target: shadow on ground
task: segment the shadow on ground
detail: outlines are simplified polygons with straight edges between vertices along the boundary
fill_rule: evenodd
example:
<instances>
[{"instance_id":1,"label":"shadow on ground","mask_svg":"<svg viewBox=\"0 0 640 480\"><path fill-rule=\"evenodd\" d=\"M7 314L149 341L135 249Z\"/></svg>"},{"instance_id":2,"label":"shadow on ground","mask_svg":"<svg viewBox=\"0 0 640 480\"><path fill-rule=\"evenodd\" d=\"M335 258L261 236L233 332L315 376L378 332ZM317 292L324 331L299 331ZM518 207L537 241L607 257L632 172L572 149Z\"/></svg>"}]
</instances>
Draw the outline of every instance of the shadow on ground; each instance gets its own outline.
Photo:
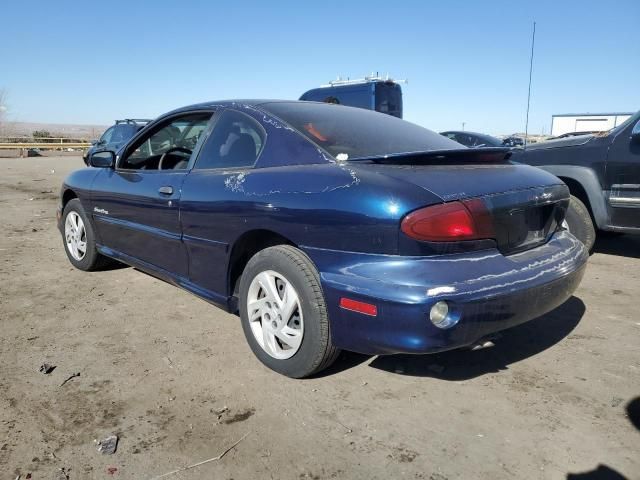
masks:
<instances>
[{"instance_id":1,"label":"shadow on ground","mask_svg":"<svg viewBox=\"0 0 640 480\"><path fill-rule=\"evenodd\" d=\"M627 480L627 477L624 476L617 471L605 465L600 464L597 468L591 471L580 473L569 473L567 476L567 480ZM640 397L636 397L627 404L626 409L627 415L631 423L636 429L640 430Z\"/></svg>"},{"instance_id":2,"label":"shadow on ground","mask_svg":"<svg viewBox=\"0 0 640 480\"><path fill-rule=\"evenodd\" d=\"M110 271L128 268L130 268L130 266L128 265L115 260L111 260L108 264L99 269L101 270L99 271Z\"/></svg>"},{"instance_id":3,"label":"shadow on ground","mask_svg":"<svg viewBox=\"0 0 640 480\"><path fill-rule=\"evenodd\" d=\"M460 350L424 355L407 355L403 354L375 357L368 366L398 374L420 377L429 377L452 381L460 381L478 377L482 375L507 369L509 365L513 364L535 355L553 346L570 334L580 321L585 311L585 304L576 297L571 297L567 302L542 317L502 332L494 347L478 351ZM323 372L320 376L331 375L368 361L370 356L347 352L343 352L337 362L331 367Z\"/></svg>"},{"instance_id":4,"label":"shadow on ground","mask_svg":"<svg viewBox=\"0 0 640 480\"><path fill-rule=\"evenodd\" d=\"M640 235L628 235L604 233L598 232L597 239L594 248L594 253L598 253L635 258L640 258Z\"/></svg>"}]
</instances>

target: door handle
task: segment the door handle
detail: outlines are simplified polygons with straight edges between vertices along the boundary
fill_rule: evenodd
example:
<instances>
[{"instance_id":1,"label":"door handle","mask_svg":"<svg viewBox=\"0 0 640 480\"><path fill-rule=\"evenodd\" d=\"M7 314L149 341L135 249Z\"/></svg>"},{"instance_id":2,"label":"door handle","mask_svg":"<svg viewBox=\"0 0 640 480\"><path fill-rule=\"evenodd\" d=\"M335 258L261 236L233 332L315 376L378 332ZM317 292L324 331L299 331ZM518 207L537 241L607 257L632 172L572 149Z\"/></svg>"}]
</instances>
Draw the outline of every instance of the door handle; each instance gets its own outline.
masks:
<instances>
[{"instance_id":1,"label":"door handle","mask_svg":"<svg viewBox=\"0 0 640 480\"><path fill-rule=\"evenodd\" d=\"M158 192L163 195L172 195L173 193L173 188L170 186L163 186L159 188Z\"/></svg>"}]
</instances>

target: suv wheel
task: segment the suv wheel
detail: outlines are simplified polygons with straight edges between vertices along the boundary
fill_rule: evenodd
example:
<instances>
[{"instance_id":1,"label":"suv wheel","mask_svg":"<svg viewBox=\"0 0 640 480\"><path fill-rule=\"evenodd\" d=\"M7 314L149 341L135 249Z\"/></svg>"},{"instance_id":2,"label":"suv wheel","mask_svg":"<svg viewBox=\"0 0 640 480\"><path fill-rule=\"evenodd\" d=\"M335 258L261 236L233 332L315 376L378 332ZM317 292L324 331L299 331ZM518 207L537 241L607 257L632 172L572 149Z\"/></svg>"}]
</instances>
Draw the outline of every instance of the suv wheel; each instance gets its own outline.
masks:
<instances>
[{"instance_id":1,"label":"suv wheel","mask_svg":"<svg viewBox=\"0 0 640 480\"><path fill-rule=\"evenodd\" d=\"M587 208L581 200L572 195L570 198L570 203L566 215L564 225L566 229L583 243L590 253L593 248L596 235L594 225L589 212Z\"/></svg>"}]
</instances>

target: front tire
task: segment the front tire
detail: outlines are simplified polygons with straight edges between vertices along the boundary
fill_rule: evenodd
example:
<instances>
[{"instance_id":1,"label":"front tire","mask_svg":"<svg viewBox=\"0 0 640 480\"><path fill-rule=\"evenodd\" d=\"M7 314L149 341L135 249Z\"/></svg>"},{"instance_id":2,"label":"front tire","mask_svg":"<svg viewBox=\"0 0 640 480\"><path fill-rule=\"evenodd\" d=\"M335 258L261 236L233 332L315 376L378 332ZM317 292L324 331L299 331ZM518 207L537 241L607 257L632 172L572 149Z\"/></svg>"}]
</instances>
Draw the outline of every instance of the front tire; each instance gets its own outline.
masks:
<instances>
[{"instance_id":1,"label":"front tire","mask_svg":"<svg viewBox=\"0 0 640 480\"><path fill-rule=\"evenodd\" d=\"M595 243L596 234L593 222L590 215L589 211L582 201L571 194L569 207L566 214L565 220L568 231L582 242L590 253Z\"/></svg>"},{"instance_id":2,"label":"front tire","mask_svg":"<svg viewBox=\"0 0 640 480\"><path fill-rule=\"evenodd\" d=\"M69 201L66 205L63 211L63 242L66 254L72 265L81 270L86 271L90 271L97 270L106 266L110 263L110 259L99 254L96 248L95 235L92 225L79 199L76 198Z\"/></svg>"},{"instance_id":3,"label":"front tire","mask_svg":"<svg viewBox=\"0 0 640 480\"><path fill-rule=\"evenodd\" d=\"M318 372L332 364L340 352L332 343L326 306L317 270L307 255L298 249L287 244L263 249L250 259L242 275L240 286L239 307L243 331L251 349L261 362L274 371L293 378L303 378Z\"/></svg>"}]
</instances>

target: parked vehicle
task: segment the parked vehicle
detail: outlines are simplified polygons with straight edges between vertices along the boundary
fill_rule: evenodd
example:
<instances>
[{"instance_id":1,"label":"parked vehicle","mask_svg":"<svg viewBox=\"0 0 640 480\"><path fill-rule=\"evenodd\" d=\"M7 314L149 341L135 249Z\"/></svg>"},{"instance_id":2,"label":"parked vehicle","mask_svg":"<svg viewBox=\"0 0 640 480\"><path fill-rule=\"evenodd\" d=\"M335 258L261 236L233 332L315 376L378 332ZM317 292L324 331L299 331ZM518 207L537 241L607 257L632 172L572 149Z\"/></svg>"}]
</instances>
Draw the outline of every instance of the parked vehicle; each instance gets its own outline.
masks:
<instances>
[{"instance_id":1,"label":"parked vehicle","mask_svg":"<svg viewBox=\"0 0 640 480\"><path fill-rule=\"evenodd\" d=\"M523 146L524 144L524 139L520 137L514 136L510 136L504 139L503 140L503 145L508 147L512 147Z\"/></svg>"},{"instance_id":2,"label":"parked vehicle","mask_svg":"<svg viewBox=\"0 0 640 480\"><path fill-rule=\"evenodd\" d=\"M324 102L373 110L400 118L403 116L402 90L399 82L386 78L371 76L362 79L350 80L344 80L338 79L318 88L307 91L301 96L299 100Z\"/></svg>"},{"instance_id":3,"label":"parked vehicle","mask_svg":"<svg viewBox=\"0 0 640 480\"><path fill-rule=\"evenodd\" d=\"M596 236L596 230L626 233L640 233L640 111L609 132L593 135L583 135L548 141L528 146L526 150L514 150L514 160L539 167L557 176L567 184L571 193L571 203L566 219L570 231L586 245L589 250L593 247Z\"/></svg>"},{"instance_id":4,"label":"parked vehicle","mask_svg":"<svg viewBox=\"0 0 640 480\"><path fill-rule=\"evenodd\" d=\"M114 125L108 128L97 141L96 140L83 156L84 163L88 165L88 159L93 153L107 150L116 151L136 133L152 120L149 119L126 119L122 120L116 120Z\"/></svg>"},{"instance_id":5,"label":"parked vehicle","mask_svg":"<svg viewBox=\"0 0 640 480\"><path fill-rule=\"evenodd\" d=\"M488 135L474 132L462 131L448 131L440 133L442 135L467 147L474 148L499 147L504 146L504 142L498 138Z\"/></svg>"},{"instance_id":6,"label":"parked vehicle","mask_svg":"<svg viewBox=\"0 0 640 480\"><path fill-rule=\"evenodd\" d=\"M81 270L96 270L111 258L135 266L239 315L247 341L257 357L271 369L292 377L306 377L332 364L341 349L370 354L434 352L477 344L496 332L540 316L564 302L579 285L588 256L583 245L561 227L569 200L569 189L554 176L539 169L509 162L507 149L467 149L431 131L396 118L367 110L320 103L267 100L205 103L178 109L157 119L116 152L95 152L90 159L92 167L73 172L63 182L58 217L69 262Z\"/></svg>"},{"instance_id":7,"label":"parked vehicle","mask_svg":"<svg viewBox=\"0 0 640 480\"><path fill-rule=\"evenodd\" d=\"M549 138L548 140L553 140L565 138L570 137L586 135L591 135L600 133L600 131L582 131L580 132L568 132L560 135L556 137Z\"/></svg>"}]
</instances>

